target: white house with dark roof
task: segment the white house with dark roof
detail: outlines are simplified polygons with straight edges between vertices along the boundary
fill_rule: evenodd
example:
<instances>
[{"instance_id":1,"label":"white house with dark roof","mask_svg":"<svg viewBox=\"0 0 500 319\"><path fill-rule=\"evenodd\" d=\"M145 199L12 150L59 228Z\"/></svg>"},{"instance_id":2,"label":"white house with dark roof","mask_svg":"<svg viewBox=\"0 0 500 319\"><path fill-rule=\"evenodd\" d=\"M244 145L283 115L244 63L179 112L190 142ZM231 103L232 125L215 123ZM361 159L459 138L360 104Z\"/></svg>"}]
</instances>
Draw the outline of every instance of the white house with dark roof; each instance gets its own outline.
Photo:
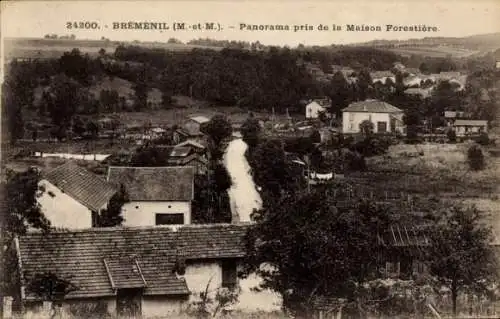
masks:
<instances>
[{"instance_id":1,"label":"white house with dark roof","mask_svg":"<svg viewBox=\"0 0 500 319\"><path fill-rule=\"evenodd\" d=\"M343 133L360 133L360 124L366 120L371 121L374 125L374 133L399 132L403 132L403 123L402 119L403 115L403 111L395 106L379 100L370 99L368 100L351 103L348 107L343 109L343 121L342 125Z\"/></svg>"},{"instance_id":2,"label":"white house with dark roof","mask_svg":"<svg viewBox=\"0 0 500 319\"><path fill-rule=\"evenodd\" d=\"M107 207L109 200L118 191L103 178L90 172L73 162L68 162L51 170L43 173L38 185L41 193L37 200L41 207L41 210L54 227L59 227L73 229L89 228L95 226L95 221L99 212Z\"/></svg>"},{"instance_id":3,"label":"white house with dark roof","mask_svg":"<svg viewBox=\"0 0 500 319\"><path fill-rule=\"evenodd\" d=\"M190 166L150 167L124 167L110 166L108 170L107 181L118 187L123 184L128 194L130 201L124 204L122 208L122 214L124 219L123 226L149 226L171 224L191 224L191 204L194 197L194 182L195 168Z\"/></svg>"},{"instance_id":4,"label":"white house with dark roof","mask_svg":"<svg viewBox=\"0 0 500 319\"><path fill-rule=\"evenodd\" d=\"M206 224L204 225L184 225L176 228L167 226L100 228L70 231L54 231L47 234L32 232L15 239L21 275L21 298L25 309L36 313L42 306L44 300L31 290L28 284L37 274L52 273L61 279L66 280L75 288L67 294L62 302L62 309L67 310L73 305L89 305L102 304L109 314L148 318L159 317L178 317L195 301L199 300L199 293L204 291L209 283L209 294L212 299L220 288L234 289L240 287L238 302L231 308L243 311L275 311L280 309L281 299L277 294L270 291L254 292L251 288L256 287L260 280L254 276L244 279L237 278L237 271L246 252L244 238L248 225L244 224Z\"/></svg>"}]
</instances>

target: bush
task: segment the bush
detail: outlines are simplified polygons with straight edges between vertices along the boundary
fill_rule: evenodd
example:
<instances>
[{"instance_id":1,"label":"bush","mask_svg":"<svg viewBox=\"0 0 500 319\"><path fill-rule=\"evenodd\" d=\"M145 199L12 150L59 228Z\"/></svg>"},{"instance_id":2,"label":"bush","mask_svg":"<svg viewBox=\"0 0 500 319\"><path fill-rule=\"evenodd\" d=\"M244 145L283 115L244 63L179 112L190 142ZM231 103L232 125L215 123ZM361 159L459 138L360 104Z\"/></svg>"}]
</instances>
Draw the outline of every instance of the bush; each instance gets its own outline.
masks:
<instances>
[{"instance_id":1,"label":"bush","mask_svg":"<svg viewBox=\"0 0 500 319\"><path fill-rule=\"evenodd\" d=\"M95 302L81 303L71 304L69 309L69 313L76 319L105 318L110 318L112 317L108 310L108 306L106 302L102 301L97 301Z\"/></svg>"},{"instance_id":2,"label":"bush","mask_svg":"<svg viewBox=\"0 0 500 319\"><path fill-rule=\"evenodd\" d=\"M346 154L346 156L347 164L350 170L357 171L365 171L366 169L366 164L365 157L361 154L357 152L350 152Z\"/></svg>"},{"instance_id":3,"label":"bush","mask_svg":"<svg viewBox=\"0 0 500 319\"><path fill-rule=\"evenodd\" d=\"M485 146L489 145L490 144L490 140L488 134L483 132L474 140L479 144Z\"/></svg>"},{"instance_id":4,"label":"bush","mask_svg":"<svg viewBox=\"0 0 500 319\"><path fill-rule=\"evenodd\" d=\"M452 129L451 129L447 131L447 137L449 142L451 143L455 143L457 140L456 132Z\"/></svg>"},{"instance_id":5,"label":"bush","mask_svg":"<svg viewBox=\"0 0 500 319\"><path fill-rule=\"evenodd\" d=\"M470 169L475 171L483 169L485 165L484 156L484 155L481 148L477 145L473 145L468 149L467 156L467 157Z\"/></svg>"},{"instance_id":6,"label":"bush","mask_svg":"<svg viewBox=\"0 0 500 319\"><path fill-rule=\"evenodd\" d=\"M357 152L361 154L366 157L381 155L387 153L389 147L392 143L389 138L375 137L368 137L360 141L353 144L348 148L352 151Z\"/></svg>"}]
</instances>

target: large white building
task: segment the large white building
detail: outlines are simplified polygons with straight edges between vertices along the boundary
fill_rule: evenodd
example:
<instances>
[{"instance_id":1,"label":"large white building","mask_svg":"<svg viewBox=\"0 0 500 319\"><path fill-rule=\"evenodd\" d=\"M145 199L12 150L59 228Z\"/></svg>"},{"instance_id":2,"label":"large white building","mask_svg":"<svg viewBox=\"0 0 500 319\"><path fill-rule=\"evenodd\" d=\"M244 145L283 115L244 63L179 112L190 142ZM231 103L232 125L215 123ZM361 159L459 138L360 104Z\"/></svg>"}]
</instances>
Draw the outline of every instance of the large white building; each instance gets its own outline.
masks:
<instances>
[{"instance_id":1,"label":"large white building","mask_svg":"<svg viewBox=\"0 0 500 319\"><path fill-rule=\"evenodd\" d=\"M94 226L99 212L106 208L110 199L117 191L113 186L105 181L105 179L98 176L70 161L47 172L42 174L42 178L39 182L40 195L37 199L42 211L53 227L76 229L89 228Z\"/></svg>"},{"instance_id":2,"label":"large white building","mask_svg":"<svg viewBox=\"0 0 500 319\"><path fill-rule=\"evenodd\" d=\"M194 197L194 182L195 168L190 166L154 167L121 167L111 166L108 170L107 180L118 188L123 185L127 191L130 201L124 204L122 208L122 215L124 219L123 226L149 226L171 224L191 224L191 203Z\"/></svg>"},{"instance_id":3,"label":"large white building","mask_svg":"<svg viewBox=\"0 0 500 319\"><path fill-rule=\"evenodd\" d=\"M360 133L360 125L362 122L367 120L373 123L374 133L399 132L403 132L403 111L400 109L385 102L372 99L351 103L348 107L342 110L343 114L343 120L342 129L343 133Z\"/></svg>"}]
</instances>

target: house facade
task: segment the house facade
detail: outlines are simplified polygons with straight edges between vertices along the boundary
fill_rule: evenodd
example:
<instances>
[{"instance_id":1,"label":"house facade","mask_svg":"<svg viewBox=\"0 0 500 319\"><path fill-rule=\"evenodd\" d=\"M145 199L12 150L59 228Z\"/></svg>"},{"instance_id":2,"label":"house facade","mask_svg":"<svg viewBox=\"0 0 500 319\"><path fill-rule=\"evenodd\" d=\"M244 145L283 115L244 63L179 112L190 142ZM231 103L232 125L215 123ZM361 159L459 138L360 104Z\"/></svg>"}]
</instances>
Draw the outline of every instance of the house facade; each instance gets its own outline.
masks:
<instances>
[{"instance_id":1,"label":"house facade","mask_svg":"<svg viewBox=\"0 0 500 319\"><path fill-rule=\"evenodd\" d=\"M124 204L122 208L122 214L124 219L123 226L135 226L174 225L191 224L191 204L194 197L194 181L195 169L190 166L181 167L177 166L167 167L123 167L111 166L108 170L107 181L118 187L123 184L128 194L130 201Z\"/></svg>"},{"instance_id":2,"label":"house facade","mask_svg":"<svg viewBox=\"0 0 500 319\"><path fill-rule=\"evenodd\" d=\"M177 129L174 133L173 138L175 143L179 143L183 142L187 140L193 140L199 142L203 140L204 135L201 131L201 126L206 123L207 123L211 120L204 116L192 116L187 119L183 124L181 128Z\"/></svg>"},{"instance_id":3,"label":"house facade","mask_svg":"<svg viewBox=\"0 0 500 319\"><path fill-rule=\"evenodd\" d=\"M331 105L331 101L327 98L323 99L316 99L309 102L306 106L306 111L305 115L307 119L313 119L318 118L320 113L322 112L326 112L327 110Z\"/></svg>"},{"instance_id":4,"label":"house facade","mask_svg":"<svg viewBox=\"0 0 500 319\"><path fill-rule=\"evenodd\" d=\"M351 103L348 107L342 110L343 116L343 121L342 125L343 133L357 133L361 132L360 125L365 120L371 121L374 125L374 133L402 132L404 127L402 119L403 117L403 111L385 102L377 100L367 100L363 101Z\"/></svg>"},{"instance_id":5,"label":"house facade","mask_svg":"<svg viewBox=\"0 0 500 319\"><path fill-rule=\"evenodd\" d=\"M370 76L373 84L379 82L383 84L385 84L387 80L391 79L392 83L395 83L396 79L394 74L390 71L376 71L374 72L370 72Z\"/></svg>"},{"instance_id":6,"label":"house facade","mask_svg":"<svg viewBox=\"0 0 500 319\"><path fill-rule=\"evenodd\" d=\"M94 227L98 213L107 207L110 198L118 191L104 179L92 173L72 162L68 162L43 174L39 184L40 196L36 197L45 216L50 221L52 226L72 229L76 229Z\"/></svg>"},{"instance_id":7,"label":"house facade","mask_svg":"<svg viewBox=\"0 0 500 319\"><path fill-rule=\"evenodd\" d=\"M454 129L457 136L465 136L470 134L475 135L473 134L487 133L488 129L488 122L485 120L456 120L453 124L453 129Z\"/></svg>"},{"instance_id":8,"label":"house facade","mask_svg":"<svg viewBox=\"0 0 500 319\"><path fill-rule=\"evenodd\" d=\"M45 236L40 232L31 232L15 240L21 275L21 295L25 310L37 311L42 305L42 299L35 292L30 290L30 283L38 274L51 272L59 279L66 280L75 288L66 295L62 303L62 311L67 311L74 305L103 304L107 312L117 315L142 316L146 318L172 316L178 315L200 298L199 293L205 291L207 287L211 298L222 288L239 291L239 301L232 309L252 311L258 310L269 311L279 310L281 299L272 292L254 292L250 290L259 283L253 278L242 280L236 277L236 273L245 251L244 246L244 238L248 224L208 224L206 225L187 225L176 228L171 226L153 227L98 228L66 232L55 231Z\"/></svg>"}]
</instances>

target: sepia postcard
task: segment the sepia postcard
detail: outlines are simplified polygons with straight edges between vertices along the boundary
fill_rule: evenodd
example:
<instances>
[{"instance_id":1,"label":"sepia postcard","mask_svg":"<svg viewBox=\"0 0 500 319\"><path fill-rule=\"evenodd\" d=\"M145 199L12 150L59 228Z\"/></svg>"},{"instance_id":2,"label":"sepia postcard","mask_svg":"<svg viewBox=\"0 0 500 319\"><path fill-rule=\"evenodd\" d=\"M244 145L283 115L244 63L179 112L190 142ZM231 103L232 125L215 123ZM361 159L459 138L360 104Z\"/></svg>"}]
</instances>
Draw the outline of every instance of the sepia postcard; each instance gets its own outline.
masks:
<instances>
[{"instance_id":1,"label":"sepia postcard","mask_svg":"<svg viewBox=\"0 0 500 319\"><path fill-rule=\"evenodd\" d=\"M1 149L0 188L1 259L0 304L2 318L132 318L155 319L228 318L301 319L500 318L500 2L496 0L464 0L244 1L1 1L0 6Z\"/></svg>"}]
</instances>

